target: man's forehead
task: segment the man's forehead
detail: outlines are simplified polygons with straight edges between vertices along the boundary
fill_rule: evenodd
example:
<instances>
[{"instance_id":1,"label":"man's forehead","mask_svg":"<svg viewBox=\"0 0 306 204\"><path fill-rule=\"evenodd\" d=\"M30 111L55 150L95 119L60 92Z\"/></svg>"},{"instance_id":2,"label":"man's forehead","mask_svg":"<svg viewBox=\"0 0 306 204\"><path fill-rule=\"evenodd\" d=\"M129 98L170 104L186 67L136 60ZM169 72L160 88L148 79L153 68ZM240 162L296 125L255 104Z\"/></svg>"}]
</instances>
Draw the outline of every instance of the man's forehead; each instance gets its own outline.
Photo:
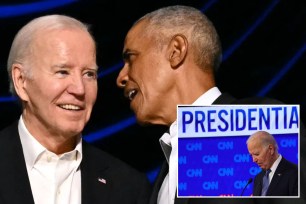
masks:
<instances>
[{"instance_id":1,"label":"man's forehead","mask_svg":"<svg viewBox=\"0 0 306 204\"><path fill-rule=\"evenodd\" d=\"M256 148L257 149L261 147L260 143L258 139L253 139L249 141L249 146L255 149Z\"/></svg>"},{"instance_id":2,"label":"man's forehead","mask_svg":"<svg viewBox=\"0 0 306 204\"><path fill-rule=\"evenodd\" d=\"M129 34L126 38L124 44L124 51L129 50L133 50L135 51L141 48L146 45L149 41L149 39L147 40L143 38L144 36L139 33L133 32L135 33L129 33Z\"/></svg>"},{"instance_id":3,"label":"man's forehead","mask_svg":"<svg viewBox=\"0 0 306 204\"><path fill-rule=\"evenodd\" d=\"M133 26L129 31L127 35L127 38L135 37L138 36L138 37L142 35L145 31L145 27L147 24L148 23L144 20L142 20L140 21L133 25Z\"/></svg>"}]
</instances>

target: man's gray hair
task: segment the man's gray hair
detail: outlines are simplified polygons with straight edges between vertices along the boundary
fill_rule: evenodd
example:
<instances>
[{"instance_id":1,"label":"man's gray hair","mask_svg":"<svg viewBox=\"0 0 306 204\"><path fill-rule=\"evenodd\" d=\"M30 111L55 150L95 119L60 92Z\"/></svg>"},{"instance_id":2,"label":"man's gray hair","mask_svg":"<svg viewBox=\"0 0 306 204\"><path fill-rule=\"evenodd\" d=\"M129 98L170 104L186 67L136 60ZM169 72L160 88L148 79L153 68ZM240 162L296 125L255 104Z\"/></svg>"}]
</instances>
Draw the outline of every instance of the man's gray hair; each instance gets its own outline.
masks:
<instances>
[{"instance_id":1,"label":"man's gray hair","mask_svg":"<svg viewBox=\"0 0 306 204\"><path fill-rule=\"evenodd\" d=\"M191 45L192 50L194 54L195 61L203 70L208 69L212 69L216 71L220 64L222 59L222 49L220 39L214 26L210 20L199 10L192 7L180 5L176 5L174 6L170 6L159 9L147 14L138 20L134 25L143 20L147 21L147 27L144 34L153 38L157 43L161 47L176 34L181 34L186 36Z\"/></svg>"},{"instance_id":2,"label":"man's gray hair","mask_svg":"<svg viewBox=\"0 0 306 204\"><path fill-rule=\"evenodd\" d=\"M256 139L256 140L261 142L259 143L263 146L267 146L271 144L275 147L275 148L278 153L278 145L274 137L269 133L265 131L258 131L254 133L248 138L246 143L248 144L250 142Z\"/></svg>"}]
</instances>

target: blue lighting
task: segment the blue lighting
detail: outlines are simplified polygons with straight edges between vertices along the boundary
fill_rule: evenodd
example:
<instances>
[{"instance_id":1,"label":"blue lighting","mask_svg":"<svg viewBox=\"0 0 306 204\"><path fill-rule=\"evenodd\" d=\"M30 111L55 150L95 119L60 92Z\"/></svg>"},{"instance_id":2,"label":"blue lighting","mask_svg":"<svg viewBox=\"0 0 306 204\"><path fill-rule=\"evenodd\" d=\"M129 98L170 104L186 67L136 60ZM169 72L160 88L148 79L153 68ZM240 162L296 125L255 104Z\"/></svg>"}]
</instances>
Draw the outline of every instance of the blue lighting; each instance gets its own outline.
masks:
<instances>
[{"instance_id":1,"label":"blue lighting","mask_svg":"<svg viewBox=\"0 0 306 204\"><path fill-rule=\"evenodd\" d=\"M269 82L264 88L257 93L257 96L265 96L277 83L292 67L298 60L301 56L302 58L304 51L305 53L306 48L306 44L304 44L297 52L288 62L285 66L281 68L281 69Z\"/></svg>"},{"instance_id":2,"label":"blue lighting","mask_svg":"<svg viewBox=\"0 0 306 204\"><path fill-rule=\"evenodd\" d=\"M3 102L13 102L17 100L17 98L13 96L10 96L6 97L0 97L0 103Z\"/></svg>"},{"instance_id":3,"label":"blue lighting","mask_svg":"<svg viewBox=\"0 0 306 204\"><path fill-rule=\"evenodd\" d=\"M103 138L111 135L119 131L136 123L136 118L133 116L118 122L118 123L105 128L97 131L88 135L83 136L83 139L89 143L94 142Z\"/></svg>"},{"instance_id":4,"label":"blue lighting","mask_svg":"<svg viewBox=\"0 0 306 204\"><path fill-rule=\"evenodd\" d=\"M160 170L160 165L159 167L152 170L146 173L148 180L152 183L155 181L158 174Z\"/></svg>"},{"instance_id":5,"label":"blue lighting","mask_svg":"<svg viewBox=\"0 0 306 204\"><path fill-rule=\"evenodd\" d=\"M205 4L200 10L203 12L206 12L212 5L218 1L219 0L211 0Z\"/></svg>"},{"instance_id":6,"label":"blue lighting","mask_svg":"<svg viewBox=\"0 0 306 204\"><path fill-rule=\"evenodd\" d=\"M40 12L59 7L76 2L77 0L43 0L45 1L41 1L23 4L13 5L1 6L0 4L0 18L6 18L24 15Z\"/></svg>"},{"instance_id":7,"label":"blue lighting","mask_svg":"<svg viewBox=\"0 0 306 204\"><path fill-rule=\"evenodd\" d=\"M279 3L279 0L274 0L263 13L255 22L235 43L223 53L223 61L227 60L240 45L246 40L249 35L253 33L253 32L265 19L272 10L273 10L277 3Z\"/></svg>"},{"instance_id":8,"label":"blue lighting","mask_svg":"<svg viewBox=\"0 0 306 204\"><path fill-rule=\"evenodd\" d=\"M124 64L122 63L124 62L120 62L116 64L111 67L106 69L102 71L98 74L98 78L100 78L112 73L113 72L118 70L122 68Z\"/></svg>"}]
</instances>

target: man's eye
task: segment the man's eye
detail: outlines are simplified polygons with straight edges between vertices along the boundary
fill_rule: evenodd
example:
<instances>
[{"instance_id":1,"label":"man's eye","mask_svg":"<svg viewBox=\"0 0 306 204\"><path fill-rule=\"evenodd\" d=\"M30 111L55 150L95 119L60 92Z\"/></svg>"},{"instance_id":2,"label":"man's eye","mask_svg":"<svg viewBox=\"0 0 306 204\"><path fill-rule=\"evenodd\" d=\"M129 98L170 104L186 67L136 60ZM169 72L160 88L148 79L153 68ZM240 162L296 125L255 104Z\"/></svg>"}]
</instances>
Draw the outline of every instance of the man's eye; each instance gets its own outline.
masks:
<instances>
[{"instance_id":1,"label":"man's eye","mask_svg":"<svg viewBox=\"0 0 306 204\"><path fill-rule=\"evenodd\" d=\"M87 71L89 72L85 72L85 76L88 78L96 79L97 77L97 73L93 71Z\"/></svg>"},{"instance_id":2,"label":"man's eye","mask_svg":"<svg viewBox=\"0 0 306 204\"><path fill-rule=\"evenodd\" d=\"M68 75L69 74L68 71L64 70L59 70L61 71L57 71L56 74L61 75Z\"/></svg>"},{"instance_id":3,"label":"man's eye","mask_svg":"<svg viewBox=\"0 0 306 204\"><path fill-rule=\"evenodd\" d=\"M123 54L123 58L125 61L129 61L129 60L131 53L127 52L124 52Z\"/></svg>"}]
</instances>

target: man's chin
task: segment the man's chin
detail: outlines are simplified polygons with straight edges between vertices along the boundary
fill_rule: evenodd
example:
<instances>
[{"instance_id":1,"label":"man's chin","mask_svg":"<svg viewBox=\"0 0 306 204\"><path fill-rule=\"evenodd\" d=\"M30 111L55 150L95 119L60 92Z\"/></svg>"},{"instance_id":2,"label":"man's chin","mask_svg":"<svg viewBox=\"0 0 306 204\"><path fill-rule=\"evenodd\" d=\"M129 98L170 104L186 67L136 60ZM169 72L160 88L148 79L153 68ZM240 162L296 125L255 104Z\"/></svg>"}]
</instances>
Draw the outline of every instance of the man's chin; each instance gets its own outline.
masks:
<instances>
[{"instance_id":1,"label":"man's chin","mask_svg":"<svg viewBox=\"0 0 306 204\"><path fill-rule=\"evenodd\" d=\"M146 120L143 120L143 119L136 116L137 123L142 126L147 127L145 126L150 126L155 125L150 122Z\"/></svg>"},{"instance_id":2,"label":"man's chin","mask_svg":"<svg viewBox=\"0 0 306 204\"><path fill-rule=\"evenodd\" d=\"M71 137L72 136L77 136L81 134L85 126L82 122L81 124L79 123L66 123L65 126L62 126L61 131L64 134Z\"/></svg>"}]
</instances>

